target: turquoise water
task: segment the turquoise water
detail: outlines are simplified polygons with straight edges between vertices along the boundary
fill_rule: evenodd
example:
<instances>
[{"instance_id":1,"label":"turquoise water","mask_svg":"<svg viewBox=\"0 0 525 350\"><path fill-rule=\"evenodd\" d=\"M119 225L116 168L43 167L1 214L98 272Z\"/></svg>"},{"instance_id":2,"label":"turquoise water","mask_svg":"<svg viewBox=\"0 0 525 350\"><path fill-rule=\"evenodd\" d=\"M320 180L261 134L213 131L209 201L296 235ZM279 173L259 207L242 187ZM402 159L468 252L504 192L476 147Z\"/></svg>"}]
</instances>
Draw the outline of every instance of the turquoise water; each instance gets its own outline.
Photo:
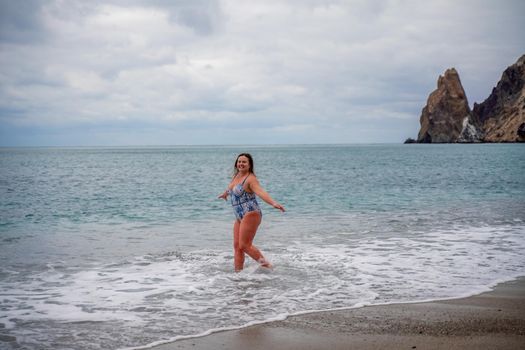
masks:
<instances>
[{"instance_id":1,"label":"turquoise water","mask_svg":"<svg viewBox=\"0 0 525 350\"><path fill-rule=\"evenodd\" d=\"M222 146L210 147L42 148L0 149L0 283L1 333L13 338L0 344L5 348L114 349L143 346L218 329L241 326L305 311L383 303L434 299L466 295L482 291L499 281L525 274L525 209L524 144L481 144L469 145ZM216 198L228 185L236 154L248 151L255 157L255 170L263 187L288 210L283 214L263 204L263 221L255 242L277 267L271 274L260 271L252 261L241 274L233 273L231 230L234 215L228 204Z\"/></svg>"}]
</instances>

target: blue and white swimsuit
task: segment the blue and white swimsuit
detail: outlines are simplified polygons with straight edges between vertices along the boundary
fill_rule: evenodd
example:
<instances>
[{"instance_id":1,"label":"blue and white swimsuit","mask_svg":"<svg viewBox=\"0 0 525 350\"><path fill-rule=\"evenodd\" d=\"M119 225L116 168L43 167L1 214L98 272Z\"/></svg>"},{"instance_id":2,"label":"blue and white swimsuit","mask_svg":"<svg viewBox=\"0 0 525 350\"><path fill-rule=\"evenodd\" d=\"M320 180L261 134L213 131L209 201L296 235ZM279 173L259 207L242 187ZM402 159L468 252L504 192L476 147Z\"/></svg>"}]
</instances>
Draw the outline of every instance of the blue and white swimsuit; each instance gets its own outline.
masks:
<instances>
[{"instance_id":1,"label":"blue and white swimsuit","mask_svg":"<svg viewBox=\"0 0 525 350\"><path fill-rule=\"evenodd\" d=\"M237 220L241 221L246 213L254 211L259 212L262 216L262 212L257 201L255 193L250 193L245 191L243 186L246 180L250 175L249 173L244 180L240 183L235 186L230 190L228 190L230 197L232 206Z\"/></svg>"}]
</instances>

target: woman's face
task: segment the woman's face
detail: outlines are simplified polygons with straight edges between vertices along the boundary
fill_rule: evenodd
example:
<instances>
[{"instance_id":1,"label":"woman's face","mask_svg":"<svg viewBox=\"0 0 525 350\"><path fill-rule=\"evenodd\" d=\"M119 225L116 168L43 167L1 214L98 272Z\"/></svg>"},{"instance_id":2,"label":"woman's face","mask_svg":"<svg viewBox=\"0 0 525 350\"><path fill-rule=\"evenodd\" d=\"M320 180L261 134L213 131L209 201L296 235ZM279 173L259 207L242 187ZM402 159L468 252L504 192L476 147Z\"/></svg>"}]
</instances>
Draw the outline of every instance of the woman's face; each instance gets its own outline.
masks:
<instances>
[{"instance_id":1,"label":"woman's face","mask_svg":"<svg viewBox=\"0 0 525 350\"><path fill-rule=\"evenodd\" d=\"M250 166L249 159L245 156L240 156L237 160L237 169L241 172L249 171L250 170Z\"/></svg>"}]
</instances>

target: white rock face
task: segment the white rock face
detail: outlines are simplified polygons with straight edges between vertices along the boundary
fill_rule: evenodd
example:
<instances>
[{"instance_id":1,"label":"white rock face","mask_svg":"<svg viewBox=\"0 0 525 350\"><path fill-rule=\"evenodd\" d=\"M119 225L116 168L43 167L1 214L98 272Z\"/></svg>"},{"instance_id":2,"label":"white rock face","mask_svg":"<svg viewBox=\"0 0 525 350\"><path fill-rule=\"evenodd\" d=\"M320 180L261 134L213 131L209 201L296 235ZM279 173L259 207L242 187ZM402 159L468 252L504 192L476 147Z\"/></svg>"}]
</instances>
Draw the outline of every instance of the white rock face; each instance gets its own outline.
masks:
<instances>
[{"instance_id":1,"label":"white rock face","mask_svg":"<svg viewBox=\"0 0 525 350\"><path fill-rule=\"evenodd\" d=\"M483 136L482 132L471 122L469 114L463 118L463 127L461 132L456 142L461 143L475 143L482 142Z\"/></svg>"}]
</instances>

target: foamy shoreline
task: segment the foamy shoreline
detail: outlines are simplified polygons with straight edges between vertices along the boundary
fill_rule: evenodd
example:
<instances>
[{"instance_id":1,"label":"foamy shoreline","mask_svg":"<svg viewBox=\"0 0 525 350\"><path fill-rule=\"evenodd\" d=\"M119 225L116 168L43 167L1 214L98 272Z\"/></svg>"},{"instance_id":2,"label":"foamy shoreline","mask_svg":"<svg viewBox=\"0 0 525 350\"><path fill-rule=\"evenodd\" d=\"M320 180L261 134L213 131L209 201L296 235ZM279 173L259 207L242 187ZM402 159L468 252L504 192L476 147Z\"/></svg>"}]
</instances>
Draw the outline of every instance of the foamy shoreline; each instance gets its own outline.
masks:
<instances>
[{"instance_id":1,"label":"foamy shoreline","mask_svg":"<svg viewBox=\"0 0 525 350\"><path fill-rule=\"evenodd\" d=\"M379 304L362 304L348 307L326 310L314 310L285 315L262 321L255 321L242 326L214 329L196 335L182 336L156 342L143 346L126 348L126 350L151 348L155 350L188 349L242 349L248 347L252 349L314 349L326 347L337 349L347 349L350 344L363 349L384 347L395 348L405 348L410 344L420 342L423 348L458 348L487 349L496 347L503 349L512 349L525 344L525 277L518 277L512 280L498 281L482 290L474 291L467 295L451 298ZM482 328L472 327L477 324L483 324Z\"/></svg>"}]
</instances>

